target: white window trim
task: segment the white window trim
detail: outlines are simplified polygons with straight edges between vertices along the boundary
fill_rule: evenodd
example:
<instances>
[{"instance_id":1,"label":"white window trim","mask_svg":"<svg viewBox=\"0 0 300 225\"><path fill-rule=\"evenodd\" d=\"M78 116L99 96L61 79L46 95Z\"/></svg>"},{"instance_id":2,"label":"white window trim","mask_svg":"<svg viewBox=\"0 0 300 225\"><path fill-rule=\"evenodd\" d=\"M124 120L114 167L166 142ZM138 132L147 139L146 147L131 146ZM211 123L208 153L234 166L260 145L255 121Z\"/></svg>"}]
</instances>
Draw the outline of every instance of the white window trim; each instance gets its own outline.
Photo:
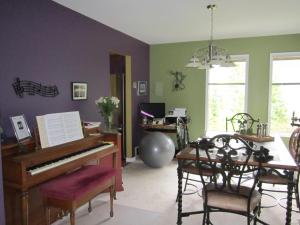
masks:
<instances>
[{"instance_id":1,"label":"white window trim","mask_svg":"<svg viewBox=\"0 0 300 225\"><path fill-rule=\"evenodd\" d=\"M244 108L244 112L247 112L248 108L248 93L249 75L248 77L249 71L249 54L243 54L241 55L230 55L231 59L234 61L244 61L246 62L245 87L245 100L244 98L245 103ZM208 83L209 73L209 69L206 69L205 86L205 123L204 134L206 135L208 131L207 129L208 127ZM224 127L225 125L225 120L224 122Z\"/></svg>"},{"instance_id":2,"label":"white window trim","mask_svg":"<svg viewBox=\"0 0 300 225\"><path fill-rule=\"evenodd\" d=\"M273 72L272 74L273 68L273 60L275 57L282 56L300 56L300 52L282 52L278 53L271 53L270 56L269 73L269 90L268 107L268 122L270 129L271 127L271 113L272 95L272 84ZM282 137L289 137L289 134L285 133L280 133L279 135Z\"/></svg>"}]
</instances>

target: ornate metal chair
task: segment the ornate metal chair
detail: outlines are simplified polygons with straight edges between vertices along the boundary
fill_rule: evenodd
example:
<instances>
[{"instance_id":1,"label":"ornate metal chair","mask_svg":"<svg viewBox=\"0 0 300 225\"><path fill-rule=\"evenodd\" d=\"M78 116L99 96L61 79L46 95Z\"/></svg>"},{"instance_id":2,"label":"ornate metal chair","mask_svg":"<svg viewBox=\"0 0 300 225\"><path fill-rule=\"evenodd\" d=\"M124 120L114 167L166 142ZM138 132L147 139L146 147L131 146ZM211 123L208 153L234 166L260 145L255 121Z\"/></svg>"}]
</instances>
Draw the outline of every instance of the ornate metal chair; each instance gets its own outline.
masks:
<instances>
[{"instance_id":1,"label":"ornate metal chair","mask_svg":"<svg viewBox=\"0 0 300 225\"><path fill-rule=\"evenodd\" d=\"M257 216L261 195L255 188L257 184L258 180L260 166L254 167L249 167L248 163L254 152L254 150L241 138L231 135L223 134L225 135L218 135L210 139L209 141L202 139L196 150L196 162L203 185L202 193L204 213L203 220L203 224L212 224L210 216L210 212L226 212L239 214L247 217L247 224L249 225L251 221L258 222L262 224L267 224L257 218ZM257 175L246 187L242 183L242 177L244 173L254 172L255 170ZM201 171L204 166L208 167L211 172L212 170L212 178L210 183L206 183L204 175ZM233 176L238 178L232 179Z\"/></svg>"},{"instance_id":2,"label":"ornate metal chair","mask_svg":"<svg viewBox=\"0 0 300 225\"><path fill-rule=\"evenodd\" d=\"M291 126L294 127L295 126L300 127L300 118L295 116L295 112L293 112L291 120L292 122L291 121Z\"/></svg>"},{"instance_id":3,"label":"ornate metal chair","mask_svg":"<svg viewBox=\"0 0 300 225\"><path fill-rule=\"evenodd\" d=\"M228 123L232 124L231 125L231 127L234 132L238 132L242 134L252 134L253 132L253 127L254 123L259 123L259 119L254 119L250 114L246 113L237 113L230 118L226 118L226 132L228 132ZM253 176L250 172L250 174L245 174L243 178L245 180L242 182L245 182L253 178ZM253 146L253 142L249 143L250 144L252 148Z\"/></svg>"},{"instance_id":4,"label":"ornate metal chair","mask_svg":"<svg viewBox=\"0 0 300 225\"><path fill-rule=\"evenodd\" d=\"M187 147L189 143L189 135L187 123L186 123L179 117L178 116L176 123L177 135L176 133L177 141L177 146L178 150L176 151L180 151ZM188 161L184 163L183 167L183 171L185 175L183 177L185 180L184 192L186 191L187 187L187 185L191 185L194 186L194 185L188 182L190 173L194 175L197 171L192 161ZM193 194L196 192L192 192L190 193L184 193L187 194ZM178 199L178 195L177 197L176 201Z\"/></svg>"},{"instance_id":5,"label":"ornate metal chair","mask_svg":"<svg viewBox=\"0 0 300 225\"><path fill-rule=\"evenodd\" d=\"M289 148L290 152L298 166L298 168L300 165L300 127L299 127L295 129L292 134L289 141ZM300 209L299 189L299 178L300 174L299 172L299 168L298 169L298 170L295 176L294 175L295 180L294 181L295 193L296 201L298 209Z\"/></svg>"},{"instance_id":6,"label":"ornate metal chair","mask_svg":"<svg viewBox=\"0 0 300 225\"><path fill-rule=\"evenodd\" d=\"M250 114L246 113L238 113L236 114L230 118L226 118L226 132L228 132L228 123L230 123L233 131L242 133L249 134L253 133L253 125L256 121L258 124L259 120L260 119L254 119Z\"/></svg>"},{"instance_id":7,"label":"ornate metal chair","mask_svg":"<svg viewBox=\"0 0 300 225\"><path fill-rule=\"evenodd\" d=\"M188 127L186 122L184 122L182 118L178 117L176 121L176 125L177 133L176 132L177 140L177 146L179 151L183 149L188 145L189 141L189 136Z\"/></svg>"},{"instance_id":8,"label":"ornate metal chair","mask_svg":"<svg viewBox=\"0 0 300 225\"><path fill-rule=\"evenodd\" d=\"M264 171L264 174L262 174L259 180L258 185L260 193L264 193L265 191L270 192L282 192L287 193L287 190L267 189L263 189L263 184L281 185L285 185L288 186L289 179L288 179L286 171L282 170L281 171L272 169L268 169L267 171ZM297 164L300 165L300 127L297 127L292 133L289 142L289 150L292 156ZM294 191L297 207L299 210L300 208L299 191L298 185L299 181L299 169L294 175L293 185L294 187Z\"/></svg>"},{"instance_id":9,"label":"ornate metal chair","mask_svg":"<svg viewBox=\"0 0 300 225\"><path fill-rule=\"evenodd\" d=\"M184 195L194 194L198 192L199 188L193 183L191 182L196 182L201 183L201 181L192 177L190 177L191 173L193 175L199 175L199 172L197 167L194 161L188 160L183 163L182 168L183 173L183 178L185 181L183 192ZM177 142L178 150L180 151L187 147L188 145L192 145L196 142L190 143L187 123L184 122L181 118L177 118L177 124L176 122L177 132ZM192 191L187 192L187 189L188 185L193 186L196 190ZM206 174L207 178L208 177L212 174L208 172ZM176 202L178 198L178 194L177 197Z\"/></svg>"}]
</instances>

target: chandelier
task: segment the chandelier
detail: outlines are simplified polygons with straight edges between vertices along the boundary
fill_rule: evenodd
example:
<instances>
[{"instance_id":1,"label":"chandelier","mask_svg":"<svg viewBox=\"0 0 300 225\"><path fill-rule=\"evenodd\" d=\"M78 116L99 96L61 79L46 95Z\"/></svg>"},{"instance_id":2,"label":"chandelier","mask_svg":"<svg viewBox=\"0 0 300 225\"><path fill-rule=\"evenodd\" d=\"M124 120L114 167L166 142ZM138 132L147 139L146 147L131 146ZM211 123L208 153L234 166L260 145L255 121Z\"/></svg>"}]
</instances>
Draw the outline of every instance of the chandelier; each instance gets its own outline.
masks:
<instances>
[{"instance_id":1,"label":"chandelier","mask_svg":"<svg viewBox=\"0 0 300 225\"><path fill-rule=\"evenodd\" d=\"M211 13L211 28L210 39L208 47L202 48L197 49L194 53L188 64L187 63L186 67L189 67L201 69L209 69L215 67L213 66L230 67L236 66L235 65L231 60L230 56L225 49L217 47L213 42L213 12L216 8L215 4L211 5L208 5L207 8Z\"/></svg>"}]
</instances>

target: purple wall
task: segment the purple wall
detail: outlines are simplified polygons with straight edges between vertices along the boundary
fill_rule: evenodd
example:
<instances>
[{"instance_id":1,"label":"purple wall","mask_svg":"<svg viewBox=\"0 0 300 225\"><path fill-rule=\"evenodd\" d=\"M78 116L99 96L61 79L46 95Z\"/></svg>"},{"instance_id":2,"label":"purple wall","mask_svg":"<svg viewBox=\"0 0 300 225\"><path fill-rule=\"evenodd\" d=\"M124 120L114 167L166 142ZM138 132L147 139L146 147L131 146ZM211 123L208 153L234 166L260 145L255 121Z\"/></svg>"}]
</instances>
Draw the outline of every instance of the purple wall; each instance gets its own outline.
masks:
<instances>
[{"instance_id":1,"label":"purple wall","mask_svg":"<svg viewBox=\"0 0 300 225\"><path fill-rule=\"evenodd\" d=\"M2 176L2 166L1 149L1 142L0 145L0 225L4 225L5 224L4 209L4 200L3 193Z\"/></svg>"},{"instance_id":2,"label":"purple wall","mask_svg":"<svg viewBox=\"0 0 300 225\"><path fill-rule=\"evenodd\" d=\"M149 79L149 45L121 33L55 3L47 0L12 0L8 1L0 0L0 25L1 29L0 42L0 74L1 78L0 89L0 109L1 121L8 136L13 135L9 116L24 113L31 126L35 126L35 115L72 110L80 110L82 119L91 120L100 120L94 101L99 97L109 94L109 53L113 52L132 56L132 81ZM46 98L38 96L27 96L20 98L15 95L11 85L15 76L27 80L57 85L61 94L54 98ZM87 81L89 86L88 101L75 102L71 100L70 83L74 81ZM135 112L139 102L148 101L149 97L138 97L133 89L133 108ZM136 120L136 115L133 115L133 124L136 129Z\"/></svg>"},{"instance_id":3,"label":"purple wall","mask_svg":"<svg viewBox=\"0 0 300 225\"><path fill-rule=\"evenodd\" d=\"M0 107L1 123L7 135L12 137L13 133L9 119L9 116L25 114L31 128L36 125L35 116L41 114L76 110L80 111L83 120L102 120L94 102L98 97L109 95L109 53L113 52L132 56L132 81L143 80L149 81L149 45L128 36L49 0L0 0L0 25L1 29L0 42ZM27 96L20 98L15 95L11 85L15 76L25 80L31 80L47 85L57 85L61 94L54 98L48 98L37 96ZM71 100L70 85L72 81L87 81L89 90L87 101L76 102ZM135 147L139 140L139 130L137 122L137 106L139 102L149 102L149 96L143 97L138 97L133 89L133 142ZM3 217L0 208L0 219ZM0 175L2 169L0 165Z\"/></svg>"}]
</instances>

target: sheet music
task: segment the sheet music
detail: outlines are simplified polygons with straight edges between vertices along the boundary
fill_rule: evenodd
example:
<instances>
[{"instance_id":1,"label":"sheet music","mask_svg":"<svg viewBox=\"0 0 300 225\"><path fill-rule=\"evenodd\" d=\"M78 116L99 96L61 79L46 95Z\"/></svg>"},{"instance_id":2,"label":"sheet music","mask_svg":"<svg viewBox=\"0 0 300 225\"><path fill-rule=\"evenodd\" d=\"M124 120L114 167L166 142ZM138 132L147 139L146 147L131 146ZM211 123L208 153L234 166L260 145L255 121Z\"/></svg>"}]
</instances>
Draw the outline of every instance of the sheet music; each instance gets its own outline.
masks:
<instances>
[{"instance_id":1,"label":"sheet music","mask_svg":"<svg viewBox=\"0 0 300 225\"><path fill-rule=\"evenodd\" d=\"M56 113L37 117L38 126L40 135L40 139L42 148L50 147L69 142L84 138L83 135L81 124L80 116L78 111L74 112Z\"/></svg>"}]
</instances>

